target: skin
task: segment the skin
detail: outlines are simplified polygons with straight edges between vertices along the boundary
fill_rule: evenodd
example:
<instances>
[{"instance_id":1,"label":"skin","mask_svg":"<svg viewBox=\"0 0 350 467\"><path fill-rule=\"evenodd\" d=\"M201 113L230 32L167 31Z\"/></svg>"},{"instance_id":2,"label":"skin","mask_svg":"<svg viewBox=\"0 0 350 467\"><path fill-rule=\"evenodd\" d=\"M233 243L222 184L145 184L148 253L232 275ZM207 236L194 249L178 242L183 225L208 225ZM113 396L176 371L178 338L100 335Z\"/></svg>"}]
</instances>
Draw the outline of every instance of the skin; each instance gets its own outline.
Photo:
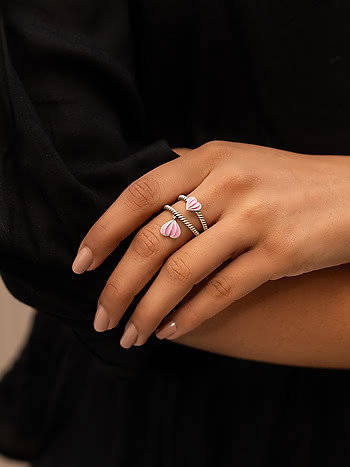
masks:
<instances>
[{"instance_id":1,"label":"skin","mask_svg":"<svg viewBox=\"0 0 350 467\"><path fill-rule=\"evenodd\" d=\"M175 343L226 356L280 364L321 368L350 369L350 263L301 275L267 282L252 292L229 306L225 310L204 322L194 330L171 341ZM190 295L196 291L191 291Z\"/></svg>"},{"instance_id":2,"label":"skin","mask_svg":"<svg viewBox=\"0 0 350 467\"><path fill-rule=\"evenodd\" d=\"M348 263L350 259L350 243L347 236L350 229L349 187L350 158L346 156L307 155L259 146L223 141L212 141L192 150L180 151L181 157L160 166L144 175L127 187L110 207L91 228L80 245L78 253L86 246L91 255L91 263L87 271L97 268L122 240L166 204L170 204L189 219L201 233L201 225L196 215L186 210L184 201L175 201L180 193L196 197L202 204L201 210L210 228L196 237L184 225L180 238L164 238L159 231L160 227L172 217L165 209L140 230L105 285L98 302L104 308L95 319L95 330L101 331L115 327L134 297L157 272L157 277L136 308L129 320L138 333L134 345L143 345L160 324L176 323L176 332L168 339L176 339L194 330L267 282L295 276ZM201 282L194 295L179 306L180 302Z\"/></svg>"}]
</instances>

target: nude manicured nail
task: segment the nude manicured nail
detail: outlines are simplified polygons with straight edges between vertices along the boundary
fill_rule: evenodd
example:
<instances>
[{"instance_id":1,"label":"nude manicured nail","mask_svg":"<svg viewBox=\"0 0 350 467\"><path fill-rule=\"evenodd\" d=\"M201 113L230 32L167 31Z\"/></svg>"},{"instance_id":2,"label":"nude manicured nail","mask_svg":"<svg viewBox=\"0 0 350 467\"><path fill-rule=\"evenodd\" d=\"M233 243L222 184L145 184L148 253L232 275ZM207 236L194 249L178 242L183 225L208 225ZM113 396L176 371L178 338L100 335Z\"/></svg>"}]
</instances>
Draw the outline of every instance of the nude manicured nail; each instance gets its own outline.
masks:
<instances>
[{"instance_id":1,"label":"nude manicured nail","mask_svg":"<svg viewBox=\"0 0 350 467\"><path fill-rule=\"evenodd\" d=\"M138 335L137 329L136 328L134 324L130 322L126 326L123 334L120 341L120 345L125 348L129 348L136 342Z\"/></svg>"},{"instance_id":2,"label":"nude manicured nail","mask_svg":"<svg viewBox=\"0 0 350 467\"><path fill-rule=\"evenodd\" d=\"M160 339L166 338L174 334L177 330L176 324L174 321L170 321L156 331L156 337Z\"/></svg>"},{"instance_id":3,"label":"nude manicured nail","mask_svg":"<svg viewBox=\"0 0 350 467\"><path fill-rule=\"evenodd\" d=\"M96 312L94 323L94 327L97 332L103 332L107 330L109 326L109 317L105 309L102 305L99 305Z\"/></svg>"},{"instance_id":4,"label":"nude manicured nail","mask_svg":"<svg viewBox=\"0 0 350 467\"><path fill-rule=\"evenodd\" d=\"M80 274L86 271L88 267L92 264L93 260L93 258L92 251L86 246L84 246L79 252L74 261L72 267L73 272L77 274Z\"/></svg>"}]
</instances>

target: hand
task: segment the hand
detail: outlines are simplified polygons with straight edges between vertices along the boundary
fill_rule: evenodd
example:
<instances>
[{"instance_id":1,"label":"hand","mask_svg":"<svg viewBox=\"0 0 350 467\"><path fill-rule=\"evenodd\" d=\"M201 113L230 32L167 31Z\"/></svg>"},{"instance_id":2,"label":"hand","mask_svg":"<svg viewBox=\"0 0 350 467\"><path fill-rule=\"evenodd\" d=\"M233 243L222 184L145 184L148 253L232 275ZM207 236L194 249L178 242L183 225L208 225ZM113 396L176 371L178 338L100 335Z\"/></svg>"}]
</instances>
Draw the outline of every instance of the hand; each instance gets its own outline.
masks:
<instances>
[{"instance_id":1,"label":"hand","mask_svg":"<svg viewBox=\"0 0 350 467\"><path fill-rule=\"evenodd\" d=\"M186 148L182 147L184 148L172 148L172 151L175 152L181 156L183 156L187 154L191 153L192 150L190 148Z\"/></svg>"},{"instance_id":2,"label":"hand","mask_svg":"<svg viewBox=\"0 0 350 467\"><path fill-rule=\"evenodd\" d=\"M98 301L103 307L97 312L94 325L97 332L115 327L133 299L159 270L157 277L140 301L129 320L130 327L121 340L121 346L143 345L165 317L163 332L155 334L162 339L166 331L174 339L192 330L265 282L349 262L350 258L349 168L350 158L342 156L306 155L260 146L222 141L211 141L193 150L184 151L182 156L152 170L129 185L91 228L81 243L78 252L86 245L81 261L75 260L73 267L74 272L90 271L98 267L120 242L166 204L170 204L181 213L201 232L201 224L195 214L185 210L185 201L176 201L179 194L196 197L202 204L201 210L209 228L196 237L180 220L181 234L177 239L160 235L160 227L171 218L171 213L165 210L139 230L107 282ZM201 280L203 284L196 294L173 310Z\"/></svg>"}]
</instances>

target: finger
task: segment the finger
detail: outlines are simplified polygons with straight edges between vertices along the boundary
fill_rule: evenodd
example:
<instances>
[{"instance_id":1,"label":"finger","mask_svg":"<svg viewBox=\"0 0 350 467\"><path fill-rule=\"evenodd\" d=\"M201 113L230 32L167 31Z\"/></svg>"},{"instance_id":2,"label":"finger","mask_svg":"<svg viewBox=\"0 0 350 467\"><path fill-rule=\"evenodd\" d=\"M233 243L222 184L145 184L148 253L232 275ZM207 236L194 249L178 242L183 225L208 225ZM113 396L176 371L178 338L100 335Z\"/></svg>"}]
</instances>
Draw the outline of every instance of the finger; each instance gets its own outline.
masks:
<instances>
[{"instance_id":1,"label":"finger","mask_svg":"<svg viewBox=\"0 0 350 467\"><path fill-rule=\"evenodd\" d=\"M252 230L248 233L245 225L241 224L232 224L232 218L220 221L188 242L181 248L171 255L164 264L157 277L139 303L129 320L136 328L138 335L135 345L141 345L145 343L150 335L154 331L161 321L180 301L192 288L196 284L208 275L227 259L240 253L257 241ZM232 225L236 226L233 230Z\"/></svg>"},{"instance_id":2,"label":"finger","mask_svg":"<svg viewBox=\"0 0 350 467\"><path fill-rule=\"evenodd\" d=\"M193 150L184 157L174 159L150 171L125 188L118 198L92 226L78 248L78 254L73 263L72 268L73 272L81 273L87 270L92 270L99 266L110 253L117 247L120 242L148 219L154 213L162 209L165 204L169 204L176 201L180 193L186 194L200 184L210 171L209 165L204 162L204 157L208 150L202 146Z\"/></svg>"},{"instance_id":3,"label":"finger","mask_svg":"<svg viewBox=\"0 0 350 467\"><path fill-rule=\"evenodd\" d=\"M164 211L153 219L136 234L127 250L113 271L100 295L98 302L105 309L102 313L98 311L94 322L95 330L100 332L115 327L119 322L123 314L134 298L145 286L160 268L168 257L193 238L193 234L182 222L177 220L182 232L178 238L167 238L160 234L160 227L171 218L171 212ZM197 197L201 202L206 221L209 227L216 222L222 212L222 202L212 202L211 186L204 181L189 195ZM172 205L176 210L182 214L201 232L203 228L195 212L186 211L186 203L181 200Z\"/></svg>"},{"instance_id":4,"label":"finger","mask_svg":"<svg viewBox=\"0 0 350 467\"><path fill-rule=\"evenodd\" d=\"M262 249L258 247L247 251L239 256L222 269L209 280L194 296L181 306L167 316L166 321L156 332L156 336L161 339L166 338L172 340L177 338L185 334L198 327L202 323L222 311L231 304L254 290L264 283L271 279L273 267L270 256Z\"/></svg>"}]
</instances>

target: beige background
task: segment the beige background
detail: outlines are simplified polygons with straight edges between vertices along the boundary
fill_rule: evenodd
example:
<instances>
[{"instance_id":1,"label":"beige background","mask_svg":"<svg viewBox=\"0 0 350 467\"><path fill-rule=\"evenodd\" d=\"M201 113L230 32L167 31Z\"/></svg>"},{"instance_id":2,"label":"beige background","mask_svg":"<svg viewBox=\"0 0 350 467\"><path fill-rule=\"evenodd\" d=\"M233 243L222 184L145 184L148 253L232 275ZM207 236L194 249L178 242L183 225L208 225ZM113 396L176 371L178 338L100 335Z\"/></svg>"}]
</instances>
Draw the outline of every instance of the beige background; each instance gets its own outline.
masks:
<instances>
[{"instance_id":1,"label":"beige background","mask_svg":"<svg viewBox=\"0 0 350 467\"><path fill-rule=\"evenodd\" d=\"M0 376L2 373L15 357L21 346L27 334L33 314L33 309L16 300L8 291L0 278ZM0 467L27 467L27 464L7 460L0 455Z\"/></svg>"}]
</instances>

